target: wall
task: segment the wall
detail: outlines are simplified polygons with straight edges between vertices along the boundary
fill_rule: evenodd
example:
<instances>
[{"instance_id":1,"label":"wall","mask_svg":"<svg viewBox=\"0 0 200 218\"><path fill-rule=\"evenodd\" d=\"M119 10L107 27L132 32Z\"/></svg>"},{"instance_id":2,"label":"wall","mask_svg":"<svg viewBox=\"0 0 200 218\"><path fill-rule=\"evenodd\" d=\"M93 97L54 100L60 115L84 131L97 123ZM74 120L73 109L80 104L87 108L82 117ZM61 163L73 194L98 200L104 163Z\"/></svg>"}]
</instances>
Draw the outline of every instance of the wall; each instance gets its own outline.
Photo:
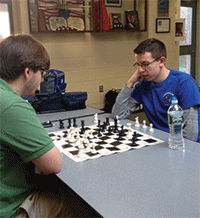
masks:
<instances>
[{"instance_id":1,"label":"wall","mask_svg":"<svg viewBox=\"0 0 200 218\"><path fill-rule=\"evenodd\" d=\"M164 34L155 34L155 25L156 13L153 13L157 7L157 0L149 0L148 9L148 33L87 33L65 34L31 34L43 44L49 53L51 58L51 67L66 72L67 92L76 91L86 91L88 95L87 105L102 109L104 105L104 97L107 91L113 88L121 88L131 76L135 70L132 65L135 61L134 58L133 49L137 46L139 42L149 37L155 37L165 42L167 47L168 55L167 67L171 68L178 69L179 58L178 53L178 45L174 40L174 25L171 25L171 29L170 33ZM14 15L18 22L14 22L15 28L15 33L30 34L29 29L27 3L27 0L13 0L13 7ZM175 11L174 0L170 0L170 8L169 8L171 23L174 23ZM104 92L100 93L99 90L99 85L104 85Z\"/></svg>"}]
</instances>

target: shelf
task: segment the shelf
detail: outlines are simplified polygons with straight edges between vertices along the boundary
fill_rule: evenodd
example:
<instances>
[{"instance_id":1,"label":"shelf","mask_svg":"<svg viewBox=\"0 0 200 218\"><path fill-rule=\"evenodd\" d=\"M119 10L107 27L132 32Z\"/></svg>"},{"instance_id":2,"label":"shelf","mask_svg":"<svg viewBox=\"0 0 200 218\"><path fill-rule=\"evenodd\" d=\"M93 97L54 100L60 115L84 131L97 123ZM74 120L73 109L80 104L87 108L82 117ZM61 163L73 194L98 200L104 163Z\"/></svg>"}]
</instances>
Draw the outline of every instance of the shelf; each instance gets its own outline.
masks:
<instances>
[{"instance_id":1,"label":"shelf","mask_svg":"<svg viewBox=\"0 0 200 218\"><path fill-rule=\"evenodd\" d=\"M147 0L124 0L121 7L110 7L104 3L104 0L75 0L71 1L61 0L28 0L29 11L30 31L32 33L65 33L88 32L143 32L147 30ZM133 18L134 22L131 22Z\"/></svg>"}]
</instances>

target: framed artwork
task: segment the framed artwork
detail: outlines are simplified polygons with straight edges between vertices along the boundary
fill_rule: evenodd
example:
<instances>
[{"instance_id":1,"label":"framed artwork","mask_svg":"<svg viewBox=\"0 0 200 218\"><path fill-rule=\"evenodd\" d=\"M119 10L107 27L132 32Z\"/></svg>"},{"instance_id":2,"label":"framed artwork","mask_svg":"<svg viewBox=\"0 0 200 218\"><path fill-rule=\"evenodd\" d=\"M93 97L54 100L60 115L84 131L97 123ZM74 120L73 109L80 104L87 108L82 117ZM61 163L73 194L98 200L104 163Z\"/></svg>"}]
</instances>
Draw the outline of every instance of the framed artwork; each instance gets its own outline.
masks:
<instances>
[{"instance_id":1,"label":"framed artwork","mask_svg":"<svg viewBox=\"0 0 200 218\"><path fill-rule=\"evenodd\" d=\"M121 13L110 13L110 19L113 31L114 30L123 30L122 18Z\"/></svg>"},{"instance_id":2,"label":"framed artwork","mask_svg":"<svg viewBox=\"0 0 200 218\"><path fill-rule=\"evenodd\" d=\"M175 40L178 41L184 41L185 35L185 19L183 18L178 18L180 19L176 19L175 22Z\"/></svg>"},{"instance_id":3,"label":"framed artwork","mask_svg":"<svg viewBox=\"0 0 200 218\"><path fill-rule=\"evenodd\" d=\"M156 33L169 33L170 31L170 18L157 18L156 21Z\"/></svg>"},{"instance_id":4,"label":"framed artwork","mask_svg":"<svg viewBox=\"0 0 200 218\"><path fill-rule=\"evenodd\" d=\"M136 11L125 11L125 18L126 20L125 29L130 30L138 30L140 29L139 25L138 12Z\"/></svg>"},{"instance_id":5,"label":"framed artwork","mask_svg":"<svg viewBox=\"0 0 200 218\"><path fill-rule=\"evenodd\" d=\"M158 0L158 12L157 13L158 17L169 17L169 0Z\"/></svg>"},{"instance_id":6,"label":"framed artwork","mask_svg":"<svg viewBox=\"0 0 200 218\"><path fill-rule=\"evenodd\" d=\"M122 5L122 0L105 0L105 6L110 7L121 7Z\"/></svg>"}]
</instances>

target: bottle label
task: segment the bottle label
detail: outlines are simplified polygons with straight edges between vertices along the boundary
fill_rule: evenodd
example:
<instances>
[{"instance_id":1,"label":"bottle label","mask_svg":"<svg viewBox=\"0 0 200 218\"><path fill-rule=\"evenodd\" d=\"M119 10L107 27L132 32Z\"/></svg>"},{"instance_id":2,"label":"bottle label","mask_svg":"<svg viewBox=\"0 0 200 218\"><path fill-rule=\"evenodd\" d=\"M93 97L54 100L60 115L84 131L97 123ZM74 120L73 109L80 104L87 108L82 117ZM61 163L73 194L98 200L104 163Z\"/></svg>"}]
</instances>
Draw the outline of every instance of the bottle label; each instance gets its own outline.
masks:
<instances>
[{"instance_id":1,"label":"bottle label","mask_svg":"<svg viewBox=\"0 0 200 218\"><path fill-rule=\"evenodd\" d=\"M182 112L181 114L172 114L174 115L168 114L168 123L172 125L178 125L183 124L184 120Z\"/></svg>"}]
</instances>

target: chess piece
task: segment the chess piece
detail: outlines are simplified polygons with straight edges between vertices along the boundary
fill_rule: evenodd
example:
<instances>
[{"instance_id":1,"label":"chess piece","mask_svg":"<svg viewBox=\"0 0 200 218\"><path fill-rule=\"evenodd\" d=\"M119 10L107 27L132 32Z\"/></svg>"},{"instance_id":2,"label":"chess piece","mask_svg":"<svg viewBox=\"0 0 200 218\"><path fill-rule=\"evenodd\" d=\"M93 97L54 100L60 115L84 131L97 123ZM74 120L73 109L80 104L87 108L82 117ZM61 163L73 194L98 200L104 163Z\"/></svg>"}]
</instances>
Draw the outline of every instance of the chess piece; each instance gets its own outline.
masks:
<instances>
[{"instance_id":1,"label":"chess piece","mask_svg":"<svg viewBox=\"0 0 200 218\"><path fill-rule=\"evenodd\" d=\"M90 151L90 146L91 148L90 143L89 141L86 145L85 151L87 152Z\"/></svg>"},{"instance_id":2,"label":"chess piece","mask_svg":"<svg viewBox=\"0 0 200 218\"><path fill-rule=\"evenodd\" d=\"M106 117L106 125L109 126L110 125L109 118L110 117Z\"/></svg>"},{"instance_id":3,"label":"chess piece","mask_svg":"<svg viewBox=\"0 0 200 218\"><path fill-rule=\"evenodd\" d=\"M94 114L94 123L98 123L98 114L96 114L98 113Z\"/></svg>"},{"instance_id":4,"label":"chess piece","mask_svg":"<svg viewBox=\"0 0 200 218\"><path fill-rule=\"evenodd\" d=\"M84 148L80 146L79 145L78 150L79 148L77 156L81 157L84 153Z\"/></svg>"},{"instance_id":5,"label":"chess piece","mask_svg":"<svg viewBox=\"0 0 200 218\"><path fill-rule=\"evenodd\" d=\"M94 138L92 129L89 133L89 138L92 139Z\"/></svg>"},{"instance_id":6,"label":"chess piece","mask_svg":"<svg viewBox=\"0 0 200 218\"><path fill-rule=\"evenodd\" d=\"M151 132L154 132L153 125L151 122L150 127L149 131Z\"/></svg>"},{"instance_id":7,"label":"chess piece","mask_svg":"<svg viewBox=\"0 0 200 218\"><path fill-rule=\"evenodd\" d=\"M131 123L127 123L127 128L128 130L131 129Z\"/></svg>"},{"instance_id":8,"label":"chess piece","mask_svg":"<svg viewBox=\"0 0 200 218\"><path fill-rule=\"evenodd\" d=\"M142 128L146 129L147 128L146 124L146 120L143 120L143 124Z\"/></svg>"},{"instance_id":9,"label":"chess piece","mask_svg":"<svg viewBox=\"0 0 200 218\"><path fill-rule=\"evenodd\" d=\"M122 125L121 128L121 132L122 136L125 136L126 135L124 131L124 125Z\"/></svg>"},{"instance_id":10,"label":"chess piece","mask_svg":"<svg viewBox=\"0 0 200 218\"><path fill-rule=\"evenodd\" d=\"M101 137L102 135L100 129L96 130L98 131L98 137Z\"/></svg>"},{"instance_id":11,"label":"chess piece","mask_svg":"<svg viewBox=\"0 0 200 218\"><path fill-rule=\"evenodd\" d=\"M122 138L123 134L121 130L119 133L119 137L116 139L120 141L121 140L123 140L123 136Z\"/></svg>"},{"instance_id":12,"label":"chess piece","mask_svg":"<svg viewBox=\"0 0 200 218\"><path fill-rule=\"evenodd\" d=\"M81 130L80 134L84 134L85 132L85 127L84 129L85 124L83 119L81 122Z\"/></svg>"},{"instance_id":13,"label":"chess piece","mask_svg":"<svg viewBox=\"0 0 200 218\"><path fill-rule=\"evenodd\" d=\"M108 127L108 131L107 135L112 135L111 126Z\"/></svg>"},{"instance_id":14,"label":"chess piece","mask_svg":"<svg viewBox=\"0 0 200 218\"><path fill-rule=\"evenodd\" d=\"M73 127L77 127L76 120L75 116L73 119Z\"/></svg>"},{"instance_id":15,"label":"chess piece","mask_svg":"<svg viewBox=\"0 0 200 218\"><path fill-rule=\"evenodd\" d=\"M68 130L71 126L71 120L72 119L68 118L68 128L67 126Z\"/></svg>"},{"instance_id":16,"label":"chess piece","mask_svg":"<svg viewBox=\"0 0 200 218\"><path fill-rule=\"evenodd\" d=\"M60 118L59 123L59 129L63 129L64 128L64 124L62 120Z\"/></svg>"},{"instance_id":17,"label":"chess piece","mask_svg":"<svg viewBox=\"0 0 200 218\"><path fill-rule=\"evenodd\" d=\"M97 152L95 148L95 145L92 145L92 149L91 153L96 154Z\"/></svg>"},{"instance_id":18,"label":"chess piece","mask_svg":"<svg viewBox=\"0 0 200 218\"><path fill-rule=\"evenodd\" d=\"M139 121L139 117L136 117L135 120L135 126L138 127L140 126Z\"/></svg>"}]
</instances>

